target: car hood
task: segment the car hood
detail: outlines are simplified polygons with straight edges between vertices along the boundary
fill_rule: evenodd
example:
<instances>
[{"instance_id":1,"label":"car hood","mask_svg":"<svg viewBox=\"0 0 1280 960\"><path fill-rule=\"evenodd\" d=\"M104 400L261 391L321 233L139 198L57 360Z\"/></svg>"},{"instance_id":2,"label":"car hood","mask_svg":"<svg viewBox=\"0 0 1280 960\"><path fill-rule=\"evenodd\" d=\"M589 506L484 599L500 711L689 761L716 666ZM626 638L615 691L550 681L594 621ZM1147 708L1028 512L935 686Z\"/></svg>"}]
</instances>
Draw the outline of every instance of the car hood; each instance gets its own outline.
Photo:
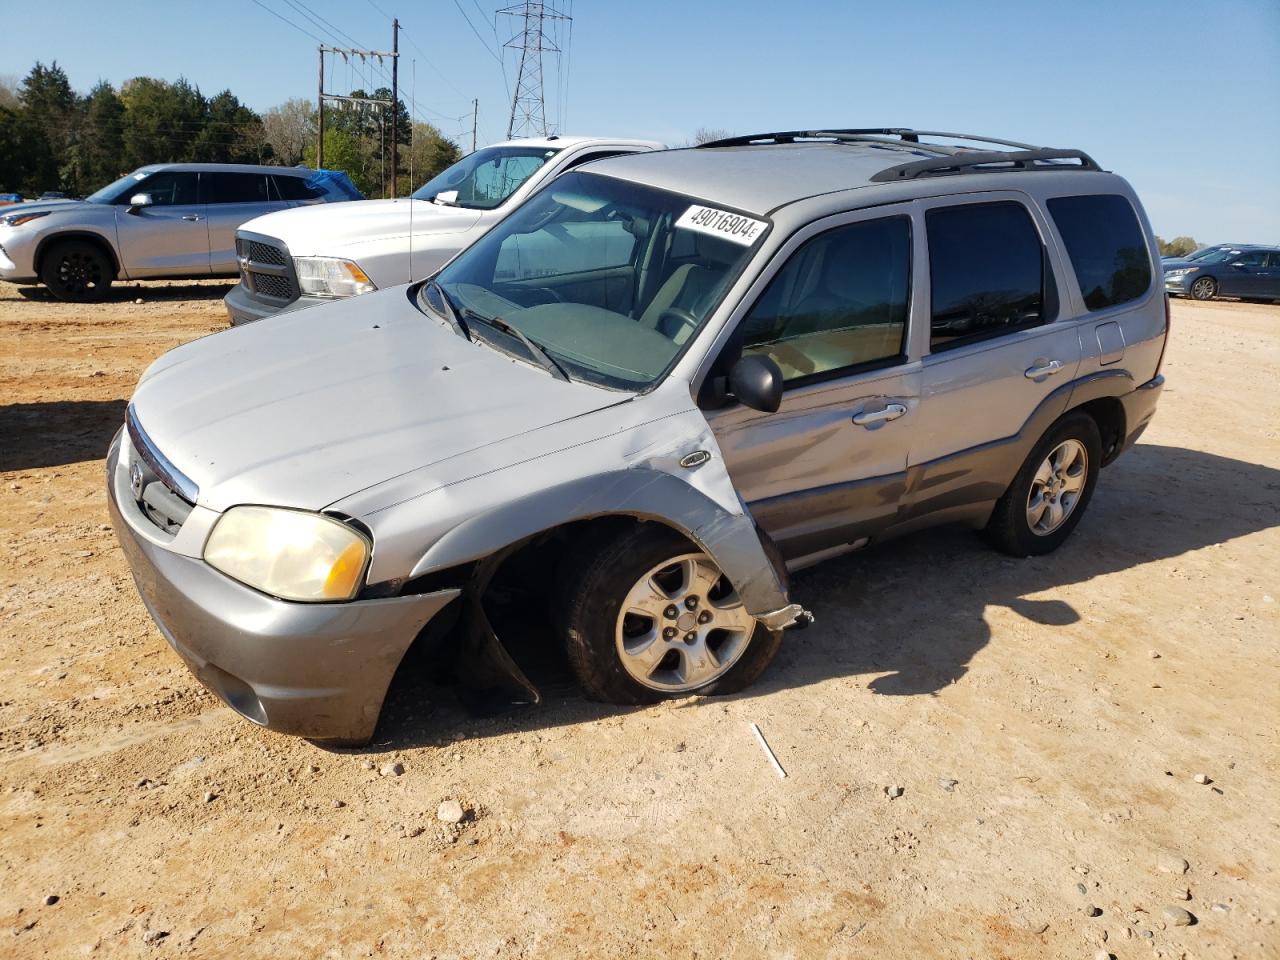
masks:
<instances>
[{"instance_id":1,"label":"car hood","mask_svg":"<svg viewBox=\"0 0 1280 960\"><path fill-rule=\"evenodd\" d=\"M46 201L36 201L0 206L0 217L16 213L49 212L82 212L88 207L96 207L101 205L94 204L90 205L82 201L68 200L50 200ZM110 206L102 205L105 210L110 210Z\"/></svg>"},{"instance_id":2,"label":"car hood","mask_svg":"<svg viewBox=\"0 0 1280 960\"><path fill-rule=\"evenodd\" d=\"M411 215L413 236L460 233L470 229L480 218L480 211L439 205L432 202L404 198L392 200L369 200L307 206L277 212L253 219L242 226L241 230L268 235L283 241L293 256L342 256L349 247L371 240L387 240L409 236Z\"/></svg>"},{"instance_id":3,"label":"car hood","mask_svg":"<svg viewBox=\"0 0 1280 960\"><path fill-rule=\"evenodd\" d=\"M1196 265L1195 263L1184 258L1169 257L1171 258L1162 258L1161 263L1161 267L1165 272L1176 269L1184 268Z\"/></svg>"},{"instance_id":4,"label":"car hood","mask_svg":"<svg viewBox=\"0 0 1280 960\"><path fill-rule=\"evenodd\" d=\"M401 287L306 309L231 329L179 347L158 359L142 377L132 402L137 419L160 452L199 487L198 504L218 511L245 502L319 510L349 495L405 473L617 403L626 396L584 383L559 381L537 367L455 334L439 319L418 310Z\"/></svg>"}]
</instances>

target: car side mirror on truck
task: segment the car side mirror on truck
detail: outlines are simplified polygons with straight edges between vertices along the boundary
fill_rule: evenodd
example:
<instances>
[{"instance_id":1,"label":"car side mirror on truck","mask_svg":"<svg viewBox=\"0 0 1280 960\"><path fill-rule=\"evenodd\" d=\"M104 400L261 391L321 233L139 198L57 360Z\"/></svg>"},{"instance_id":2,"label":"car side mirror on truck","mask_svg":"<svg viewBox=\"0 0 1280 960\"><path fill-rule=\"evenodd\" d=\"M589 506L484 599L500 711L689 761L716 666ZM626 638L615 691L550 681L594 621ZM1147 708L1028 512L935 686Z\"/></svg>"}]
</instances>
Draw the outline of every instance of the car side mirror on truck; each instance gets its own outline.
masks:
<instances>
[{"instance_id":1,"label":"car side mirror on truck","mask_svg":"<svg viewBox=\"0 0 1280 960\"><path fill-rule=\"evenodd\" d=\"M133 215L138 215L142 208L153 205L153 196L149 193L139 193L133 195L130 199L130 205L127 212Z\"/></svg>"}]
</instances>

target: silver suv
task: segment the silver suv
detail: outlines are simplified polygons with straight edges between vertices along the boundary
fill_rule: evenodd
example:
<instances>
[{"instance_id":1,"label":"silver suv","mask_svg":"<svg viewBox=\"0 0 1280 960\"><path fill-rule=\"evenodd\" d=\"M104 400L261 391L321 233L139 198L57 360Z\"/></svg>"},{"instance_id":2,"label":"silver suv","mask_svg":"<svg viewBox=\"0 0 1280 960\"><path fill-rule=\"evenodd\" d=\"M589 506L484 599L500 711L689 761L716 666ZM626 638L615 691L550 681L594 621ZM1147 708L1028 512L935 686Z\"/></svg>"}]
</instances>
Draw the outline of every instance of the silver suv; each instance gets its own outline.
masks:
<instances>
[{"instance_id":1,"label":"silver suv","mask_svg":"<svg viewBox=\"0 0 1280 960\"><path fill-rule=\"evenodd\" d=\"M529 701L538 694L494 632L549 616L587 695L619 704L745 688L775 656L783 629L812 619L789 593L787 571L905 532L948 521L971 525L1013 556L1055 550L1082 519L1100 472L1143 432L1156 408L1169 318L1152 233L1131 187L1082 153L987 140L979 151L958 135L884 129L777 133L599 161L561 176L426 281L223 332L169 352L144 373L107 462L112 518L146 604L171 644L207 686L250 721L311 738L359 742L372 736L390 680L414 641L456 661L458 674L478 688Z\"/></svg>"},{"instance_id":2,"label":"silver suv","mask_svg":"<svg viewBox=\"0 0 1280 960\"><path fill-rule=\"evenodd\" d=\"M230 277L239 273L234 234L242 223L263 214L301 205L362 198L344 175L307 169L230 164L161 164L139 168L77 203L62 200L24 204L0 215L0 278L12 282L42 281L59 300L86 302L103 299L113 280Z\"/></svg>"}]
</instances>

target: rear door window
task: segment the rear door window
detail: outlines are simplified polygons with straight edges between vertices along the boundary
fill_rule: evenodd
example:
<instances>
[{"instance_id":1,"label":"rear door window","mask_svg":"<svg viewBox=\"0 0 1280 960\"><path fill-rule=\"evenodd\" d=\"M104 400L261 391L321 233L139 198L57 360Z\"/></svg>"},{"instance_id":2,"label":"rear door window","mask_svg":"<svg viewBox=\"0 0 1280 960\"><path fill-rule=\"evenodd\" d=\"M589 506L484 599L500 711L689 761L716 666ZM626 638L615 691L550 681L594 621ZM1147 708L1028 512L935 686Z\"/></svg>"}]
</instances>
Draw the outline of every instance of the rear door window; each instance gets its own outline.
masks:
<instances>
[{"instance_id":1,"label":"rear door window","mask_svg":"<svg viewBox=\"0 0 1280 960\"><path fill-rule=\"evenodd\" d=\"M778 364L789 387L898 361L903 355L910 289L911 234L909 217L902 216L860 222L832 229L809 240L790 257L743 321L744 353L766 355Z\"/></svg>"},{"instance_id":2,"label":"rear door window","mask_svg":"<svg viewBox=\"0 0 1280 960\"><path fill-rule=\"evenodd\" d=\"M1026 208L1016 201L943 206L926 211L926 222L931 280L931 352L941 352L967 343L1032 327L1045 322L1045 258L1040 236Z\"/></svg>"},{"instance_id":3,"label":"rear door window","mask_svg":"<svg viewBox=\"0 0 1280 960\"><path fill-rule=\"evenodd\" d=\"M1117 195L1086 195L1050 199L1046 204L1064 243L1087 308L1096 311L1130 302L1143 296L1151 287L1150 259L1144 236L1132 206L1125 197Z\"/></svg>"},{"instance_id":4,"label":"rear door window","mask_svg":"<svg viewBox=\"0 0 1280 960\"><path fill-rule=\"evenodd\" d=\"M268 201L267 177L261 174L229 173L206 173L203 178L206 202L213 204L242 203L264 203Z\"/></svg>"}]
</instances>

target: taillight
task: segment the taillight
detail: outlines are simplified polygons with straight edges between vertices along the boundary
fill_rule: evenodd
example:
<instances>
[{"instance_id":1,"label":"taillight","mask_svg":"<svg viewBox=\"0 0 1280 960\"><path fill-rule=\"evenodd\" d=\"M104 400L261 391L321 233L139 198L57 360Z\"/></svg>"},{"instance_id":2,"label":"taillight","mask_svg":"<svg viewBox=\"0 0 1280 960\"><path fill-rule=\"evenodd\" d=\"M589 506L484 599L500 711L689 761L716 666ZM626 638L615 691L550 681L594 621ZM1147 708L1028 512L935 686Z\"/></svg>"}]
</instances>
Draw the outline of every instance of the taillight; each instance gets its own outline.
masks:
<instances>
[{"instance_id":1,"label":"taillight","mask_svg":"<svg viewBox=\"0 0 1280 960\"><path fill-rule=\"evenodd\" d=\"M1167 292L1164 296L1164 308L1166 325L1164 333L1165 337L1161 349L1154 377L1159 376L1161 371L1162 366L1165 353L1167 349L1171 327L1171 299Z\"/></svg>"}]
</instances>

